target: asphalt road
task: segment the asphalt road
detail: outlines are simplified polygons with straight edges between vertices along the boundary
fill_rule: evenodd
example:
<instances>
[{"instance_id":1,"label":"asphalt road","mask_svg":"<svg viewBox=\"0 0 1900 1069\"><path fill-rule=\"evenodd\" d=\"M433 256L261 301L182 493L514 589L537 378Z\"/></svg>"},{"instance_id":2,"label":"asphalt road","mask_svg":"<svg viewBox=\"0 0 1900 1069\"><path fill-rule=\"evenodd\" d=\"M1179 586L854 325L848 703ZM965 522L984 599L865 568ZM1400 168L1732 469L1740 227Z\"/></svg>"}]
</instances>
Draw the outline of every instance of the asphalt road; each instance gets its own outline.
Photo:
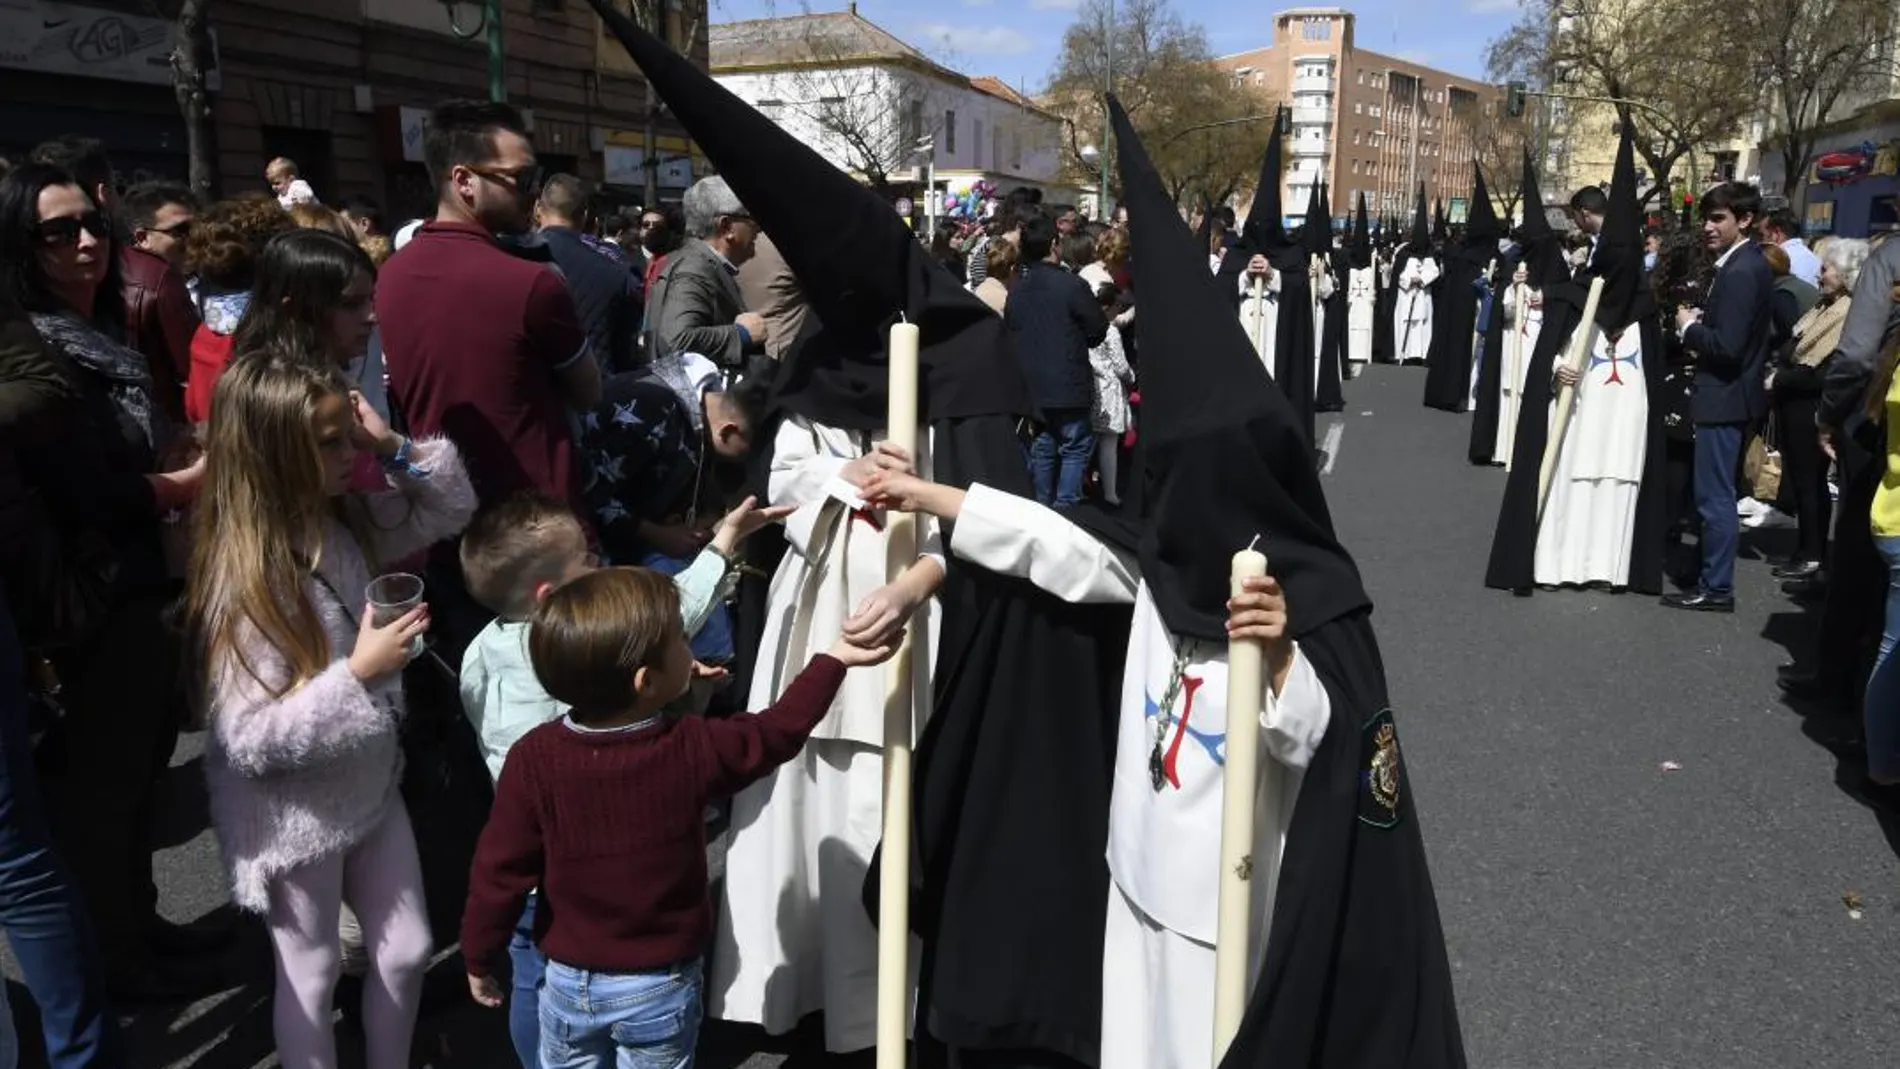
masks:
<instances>
[{"instance_id":1,"label":"asphalt road","mask_svg":"<svg viewBox=\"0 0 1900 1069\"><path fill-rule=\"evenodd\" d=\"M1859 768L1840 722L1782 705L1772 684L1774 668L1808 627L1755 558L1741 565L1736 616L1677 615L1640 596L1546 592L1525 600L1482 588L1481 577L1504 474L1464 463L1467 419L1421 408L1422 372L1382 367L1347 386L1348 411L1321 425L1333 453L1328 488L1336 523L1365 573L1407 752L1411 790L1426 833L1472 1064L1487 1069L1671 1067L1889 1069L1900 1059L1900 832L1842 789ZM249 925L223 968L231 989L185 1010L145 1012L131 1021L139 1066L252 1067L269 1061L269 955ZM230 917L197 783L197 739L186 739L164 812L169 846L160 857L165 912L178 921L214 923ZM451 963L437 972L422 1032L441 1067L511 1067L502 1018L469 1005ZM810 1066L815 1061L748 1033L712 1029L700 1064L710 1069ZM1750 538L1743 553L1758 559L1764 540Z\"/></svg>"}]
</instances>

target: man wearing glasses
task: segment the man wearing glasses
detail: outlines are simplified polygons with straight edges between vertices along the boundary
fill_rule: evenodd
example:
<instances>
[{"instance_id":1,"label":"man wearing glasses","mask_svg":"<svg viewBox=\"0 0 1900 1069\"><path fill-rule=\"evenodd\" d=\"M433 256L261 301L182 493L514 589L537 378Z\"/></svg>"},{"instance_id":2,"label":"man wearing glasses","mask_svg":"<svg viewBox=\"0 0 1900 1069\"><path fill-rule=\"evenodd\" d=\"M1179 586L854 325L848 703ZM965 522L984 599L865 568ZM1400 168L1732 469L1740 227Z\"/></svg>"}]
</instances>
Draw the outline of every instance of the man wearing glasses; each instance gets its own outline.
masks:
<instances>
[{"instance_id":1,"label":"man wearing glasses","mask_svg":"<svg viewBox=\"0 0 1900 1069\"><path fill-rule=\"evenodd\" d=\"M433 108L424 141L424 159L439 197L436 214L380 272L376 303L392 401L413 436L445 435L456 443L484 506L528 491L565 502L579 515L586 515L581 472L570 428L569 411L589 411L600 400L600 372L567 286L542 264L510 255L496 237L526 233L542 175L520 114L505 104L454 100ZM432 559L429 581L439 643L451 664L485 619L455 620L453 601L476 613L460 590L459 566L452 545Z\"/></svg>"},{"instance_id":2,"label":"man wearing glasses","mask_svg":"<svg viewBox=\"0 0 1900 1069\"><path fill-rule=\"evenodd\" d=\"M747 310L738 280L739 267L752 258L760 229L723 179L715 176L697 181L683 196L687 241L667 258L648 297L647 358L655 363L685 353L701 354L726 371L742 370L747 356L764 352L769 340L766 320Z\"/></svg>"},{"instance_id":3,"label":"man wearing glasses","mask_svg":"<svg viewBox=\"0 0 1900 1069\"><path fill-rule=\"evenodd\" d=\"M120 252L128 344L146 356L163 404L177 416L183 413L183 384L190 371L189 345L200 318L186 282L183 265L187 239L195 214L195 200L186 186L155 180L133 186L120 199L120 224L131 236Z\"/></svg>"}]
</instances>

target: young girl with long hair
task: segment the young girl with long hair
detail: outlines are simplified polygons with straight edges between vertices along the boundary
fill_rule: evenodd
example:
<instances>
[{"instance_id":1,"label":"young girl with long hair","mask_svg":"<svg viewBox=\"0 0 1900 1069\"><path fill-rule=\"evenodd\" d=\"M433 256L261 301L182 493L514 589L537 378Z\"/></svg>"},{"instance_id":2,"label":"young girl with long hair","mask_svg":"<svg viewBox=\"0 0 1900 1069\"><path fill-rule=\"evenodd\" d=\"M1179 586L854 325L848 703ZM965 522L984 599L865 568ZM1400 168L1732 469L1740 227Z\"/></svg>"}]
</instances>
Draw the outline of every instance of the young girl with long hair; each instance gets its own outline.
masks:
<instances>
[{"instance_id":1,"label":"young girl with long hair","mask_svg":"<svg viewBox=\"0 0 1900 1069\"><path fill-rule=\"evenodd\" d=\"M219 380L207 444L207 478L197 514L186 618L210 735L205 759L213 816L239 908L266 915L276 963L274 1039L286 1065L334 1067L331 996L340 968L338 913L346 901L361 922L373 959L362 997L369 1069L406 1069L430 941L414 835L397 789L404 699L400 674L411 646L430 625L426 605L380 625L369 612L366 591L380 561L397 560L460 531L474 511L475 497L458 452L447 440L411 442L393 433L322 355L259 351L236 358ZM350 472L359 448L379 456L393 489L367 495L348 492Z\"/></svg>"}]
</instances>

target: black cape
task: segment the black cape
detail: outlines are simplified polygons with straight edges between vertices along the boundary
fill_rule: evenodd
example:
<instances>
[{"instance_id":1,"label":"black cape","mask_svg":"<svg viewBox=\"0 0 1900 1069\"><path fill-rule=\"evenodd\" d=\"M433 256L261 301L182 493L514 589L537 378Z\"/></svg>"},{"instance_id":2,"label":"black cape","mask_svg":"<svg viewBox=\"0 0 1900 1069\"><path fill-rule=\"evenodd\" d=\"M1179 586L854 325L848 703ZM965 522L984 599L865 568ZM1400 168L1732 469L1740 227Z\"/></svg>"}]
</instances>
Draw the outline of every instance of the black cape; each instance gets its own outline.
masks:
<instances>
[{"instance_id":1,"label":"black cape","mask_svg":"<svg viewBox=\"0 0 1900 1069\"><path fill-rule=\"evenodd\" d=\"M1347 361L1347 293L1351 267L1350 258L1344 250L1333 250L1328 255L1328 266L1334 277L1334 293L1323 302L1323 326L1320 339L1320 352L1315 391L1315 409L1320 412L1339 412L1345 408L1342 385Z\"/></svg>"},{"instance_id":2,"label":"black cape","mask_svg":"<svg viewBox=\"0 0 1900 1069\"><path fill-rule=\"evenodd\" d=\"M1433 298L1433 332L1428 358L1429 365L1424 391L1424 403L1427 407L1454 412L1465 411L1470 387L1477 300L1474 284L1481 276L1495 246L1489 252L1480 248L1448 246L1441 256L1442 273Z\"/></svg>"},{"instance_id":3,"label":"black cape","mask_svg":"<svg viewBox=\"0 0 1900 1069\"><path fill-rule=\"evenodd\" d=\"M1329 725L1306 773L1288 831L1264 966L1233 1044L1220 1063L1221 1069L1255 1069L1266 1066L1351 1067L1358 1069L1457 1069L1466 1065L1449 964L1412 793L1368 609L1337 619L1301 636L1300 648L1327 690L1332 709Z\"/></svg>"},{"instance_id":4,"label":"black cape","mask_svg":"<svg viewBox=\"0 0 1900 1069\"><path fill-rule=\"evenodd\" d=\"M1488 587L1526 594L1535 586L1534 569L1538 530L1538 480L1548 437L1553 369L1561 354L1567 352L1587 297L1587 285L1572 281L1545 286L1540 336L1528 363L1509 476L1496 526L1485 581ZM1628 588L1639 593L1660 594L1663 582L1666 514L1663 418L1667 403L1664 388L1666 357L1653 301L1644 297L1644 308L1628 329L1642 330L1642 369L1649 398L1645 461L1633 532Z\"/></svg>"},{"instance_id":5,"label":"black cape","mask_svg":"<svg viewBox=\"0 0 1900 1069\"><path fill-rule=\"evenodd\" d=\"M1500 392L1503 375L1502 360L1505 316L1504 311L1517 258L1500 258L1498 270L1491 280L1493 296L1491 314L1480 344L1477 396L1473 417L1468 455L1472 465L1491 466L1500 415Z\"/></svg>"},{"instance_id":6,"label":"black cape","mask_svg":"<svg viewBox=\"0 0 1900 1069\"><path fill-rule=\"evenodd\" d=\"M1293 407L1310 443L1315 435L1316 377L1313 358L1316 342L1309 254L1298 244L1287 244L1263 251L1279 280L1274 347L1275 380ZM1216 277L1223 293L1230 296L1237 316L1240 303L1239 281L1249 259L1259 251L1244 243L1227 251ZM1303 359L1287 359L1286 354L1305 354Z\"/></svg>"},{"instance_id":7,"label":"black cape","mask_svg":"<svg viewBox=\"0 0 1900 1069\"><path fill-rule=\"evenodd\" d=\"M1374 261L1375 311L1372 358L1376 363L1396 363L1395 319L1397 292L1396 286L1387 284L1381 276L1380 264L1391 262L1393 255L1392 251L1384 251Z\"/></svg>"}]
</instances>

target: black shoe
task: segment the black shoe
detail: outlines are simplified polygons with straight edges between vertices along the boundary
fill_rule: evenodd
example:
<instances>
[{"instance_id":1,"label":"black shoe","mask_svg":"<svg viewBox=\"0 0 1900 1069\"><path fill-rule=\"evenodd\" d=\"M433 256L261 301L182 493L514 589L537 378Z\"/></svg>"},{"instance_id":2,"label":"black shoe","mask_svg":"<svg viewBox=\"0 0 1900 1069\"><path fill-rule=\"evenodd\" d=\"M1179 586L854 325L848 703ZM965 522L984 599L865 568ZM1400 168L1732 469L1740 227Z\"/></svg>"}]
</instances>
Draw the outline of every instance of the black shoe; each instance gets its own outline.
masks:
<instances>
[{"instance_id":1,"label":"black shoe","mask_svg":"<svg viewBox=\"0 0 1900 1069\"><path fill-rule=\"evenodd\" d=\"M1732 614L1735 608L1735 602L1732 596L1718 596L1697 590L1664 595L1660 600L1662 605L1669 608L1690 611Z\"/></svg>"},{"instance_id":2,"label":"black shoe","mask_svg":"<svg viewBox=\"0 0 1900 1069\"><path fill-rule=\"evenodd\" d=\"M1820 703L1827 701L1830 696L1818 678L1808 674L1787 673L1778 675L1776 683L1783 694L1792 699L1808 702Z\"/></svg>"},{"instance_id":3,"label":"black shoe","mask_svg":"<svg viewBox=\"0 0 1900 1069\"><path fill-rule=\"evenodd\" d=\"M1821 563L1817 561L1790 562L1774 568L1771 573L1776 580L1787 580L1808 579L1819 573L1822 567Z\"/></svg>"},{"instance_id":4,"label":"black shoe","mask_svg":"<svg viewBox=\"0 0 1900 1069\"><path fill-rule=\"evenodd\" d=\"M1818 571L1804 578L1786 580L1781 585L1781 589L1784 594L1797 600L1812 600L1824 597L1827 589L1827 578L1825 572Z\"/></svg>"}]
</instances>

